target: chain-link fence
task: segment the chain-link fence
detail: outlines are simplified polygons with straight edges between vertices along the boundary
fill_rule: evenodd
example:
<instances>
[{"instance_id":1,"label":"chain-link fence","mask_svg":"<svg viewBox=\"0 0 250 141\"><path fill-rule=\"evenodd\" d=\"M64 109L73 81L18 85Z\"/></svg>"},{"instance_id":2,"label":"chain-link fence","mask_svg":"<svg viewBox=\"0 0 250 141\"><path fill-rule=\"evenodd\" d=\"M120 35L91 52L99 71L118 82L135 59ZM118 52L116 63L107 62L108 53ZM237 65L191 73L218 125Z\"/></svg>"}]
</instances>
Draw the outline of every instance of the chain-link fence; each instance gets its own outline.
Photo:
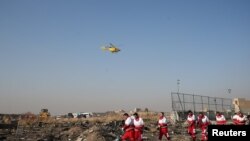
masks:
<instances>
[{"instance_id":1,"label":"chain-link fence","mask_svg":"<svg viewBox=\"0 0 250 141\"><path fill-rule=\"evenodd\" d=\"M215 114L217 111L223 113L227 119L230 119L232 114L235 112L232 109L232 99L225 98L221 98L205 96L190 94L179 93L175 92L171 92L172 104L172 110L178 112L180 118L186 118L187 112L187 111L191 110L192 111L196 114L200 112L204 112L211 120L215 119Z\"/></svg>"}]
</instances>

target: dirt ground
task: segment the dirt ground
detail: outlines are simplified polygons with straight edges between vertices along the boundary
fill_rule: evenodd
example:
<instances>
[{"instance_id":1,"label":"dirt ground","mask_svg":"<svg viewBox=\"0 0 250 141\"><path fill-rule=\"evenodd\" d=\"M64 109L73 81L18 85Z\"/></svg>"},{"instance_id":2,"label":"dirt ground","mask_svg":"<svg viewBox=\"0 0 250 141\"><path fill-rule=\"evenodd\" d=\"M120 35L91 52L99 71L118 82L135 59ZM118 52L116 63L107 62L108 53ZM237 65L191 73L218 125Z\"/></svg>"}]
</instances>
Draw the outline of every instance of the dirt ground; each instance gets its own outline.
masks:
<instances>
[{"instance_id":1,"label":"dirt ground","mask_svg":"<svg viewBox=\"0 0 250 141\"><path fill-rule=\"evenodd\" d=\"M77 119L62 118L60 119L51 118L43 122L39 122L34 119L30 120L20 120L19 123L18 128L9 130L7 129L0 129L0 141L120 141L120 136L124 133L121 129L122 119L122 113L107 113L109 114L98 115L94 117ZM157 141L159 132L158 133L157 124L158 118L157 113L150 113L139 113L143 119L145 124L145 127L143 135L144 141ZM169 124L169 132L172 141L190 141L190 138L186 131L187 131L184 122L180 122L176 123ZM199 129L198 131L197 138L200 138ZM163 140L167 140L165 137Z\"/></svg>"}]
</instances>

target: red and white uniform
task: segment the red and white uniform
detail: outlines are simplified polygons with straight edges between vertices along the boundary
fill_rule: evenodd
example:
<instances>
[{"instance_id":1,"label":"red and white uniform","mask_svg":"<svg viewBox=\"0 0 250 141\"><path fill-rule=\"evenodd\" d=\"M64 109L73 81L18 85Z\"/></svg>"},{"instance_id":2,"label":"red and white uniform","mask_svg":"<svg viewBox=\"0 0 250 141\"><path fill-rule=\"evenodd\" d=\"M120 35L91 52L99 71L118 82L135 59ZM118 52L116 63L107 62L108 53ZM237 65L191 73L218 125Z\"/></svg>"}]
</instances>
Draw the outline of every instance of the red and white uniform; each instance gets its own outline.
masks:
<instances>
[{"instance_id":1,"label":"red and white uniform","mask_svg":"<svg viewBox=\"0 0 250 141\"><path fill-rule=\"evenodd\" d=\"M130 117L128 117L125 121L125 125L123 127L124 132L125 132L122 137L122 141L126 141L128 138L130 141L134 141L134 128L133 119Z\"/></svg>"},{"instance_id":2,"label":"red and white uniform","mask_svg":"<svg viewBox=\"0 0 250 141\"><path fill-rule=\"evenodd\" d=\"M216 124L219 125L225 125L227 121L226 120L224 115L220 114L218 115L216 115Z\"/></svg>"},{"instance_id":3,"label":"red and white uniform","mask_svg":"<svg viewBox=\"0 0 250 141\"><path fill-rule=\"evenodd\" d=\"M160 129L158 130L160 130L159 135L159 140L161 140L163 135L165 135L168 140L170 140L170 137L168 133L168 128L167 123L168 123L166 118L163 116L161 117L160 117L158 121L158 125Z\"/></svg>"},{"instance_id":4,"label":"red and white uniform","mask_svg":"<svg viewBox=\"0 0 250 141\"><path fill-rule=\"evenodd\" d=\"M135 136L135 141L143 141L142 137L144 125L143 119L139 117L140 118L135 118L133 122L134 122L134 126Z\"/></svg>"},{"instance_id":5,"label":"red and white uniform","mask_svg":"<svg viewBox=\"0 0 250 141\"><path fill-rule=\"evenodd\" d=\"M247 117L244 115L240 116L238 115L234 115L233 117L233 121L235 125L245 125L247 120Z\"/></svg>"},{"instance_id":6,"label":"red and white uniform","mask_svg":"<svg viewBox=\"0 0 250 141\"><path fill-rule=\"evenodd\" d=\"M201 139L202 141L206 141L208 139L207 128L210 123L210 121L206 115L203 115L198 117L198 122L202 132L202 136Z\"/></svg>"},{"instance_id":7,"label":"red and white uniform","mask_svg":"<svg viewBox=\"0 0 250 141\"><path fill-rule=\"evenodd\" d=\"M233 120L233 124L236 125L237 124L237 120L238 114L234 114L236 115L233 115L232 120Z\"/></svg>"},{"instance_id":8,"label":"red and white uniform","mask_svg":"<svg viewBox=\"0 0 250 141\"><path fill-rule=\"evenodd\" d=\"M189 115L187 116L188 128L188 132L189 134L192 138L194 141L196 138L195 132L196 134L195 127L195 122L196 120L195 115L191 114L193 115Z\"/></svg>"}]
</instances>

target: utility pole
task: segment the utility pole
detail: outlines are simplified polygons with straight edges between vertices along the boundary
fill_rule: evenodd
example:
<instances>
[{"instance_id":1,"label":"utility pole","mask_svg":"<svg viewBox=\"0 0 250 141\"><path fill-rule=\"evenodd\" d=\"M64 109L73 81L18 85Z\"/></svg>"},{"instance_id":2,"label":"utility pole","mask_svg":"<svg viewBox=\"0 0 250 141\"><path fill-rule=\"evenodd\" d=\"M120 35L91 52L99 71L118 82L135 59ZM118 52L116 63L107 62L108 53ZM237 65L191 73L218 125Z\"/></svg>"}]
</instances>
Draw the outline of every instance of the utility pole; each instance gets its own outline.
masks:
<instances>
[{"instance_id":1,"label":"utility pole","mask_svg":"<svg viewBox=\"0 0 250 141\"><path fill-rule=\"evenodd\" d=\"M180 85L179 87L180 83L180 80L178 78L177 83L177 93L179 93Z\"/></svg>"},{"instance_id":2,"label":"utility pole","mask_svg":"<svg viewBox=\"0 0 250 141\"><path fill-rule=\"evenodd\" d=\"M183 97L183 101L181 101L181 99L180 99L179 89L180 89L179 85L180 85L180 80L179 79L177 80L177 96L178 96L179 102L182 109L183 113L184 116L184 111L185 110L184 107L183 107L182 102L183 102L184 105L184 97ZM184 95L183 96L184 96Z\"/></svg>"}]
</instances>

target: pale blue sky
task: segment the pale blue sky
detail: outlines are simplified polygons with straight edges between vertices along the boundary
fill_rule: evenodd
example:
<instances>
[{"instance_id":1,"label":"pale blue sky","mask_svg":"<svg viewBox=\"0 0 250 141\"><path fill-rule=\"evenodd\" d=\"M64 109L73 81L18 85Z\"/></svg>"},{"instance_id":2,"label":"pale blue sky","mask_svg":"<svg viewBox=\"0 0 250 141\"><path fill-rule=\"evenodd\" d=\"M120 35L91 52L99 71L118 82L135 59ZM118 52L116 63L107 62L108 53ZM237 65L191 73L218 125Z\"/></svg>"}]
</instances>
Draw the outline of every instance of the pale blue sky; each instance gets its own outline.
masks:
<instances>
[{"instance_id":1,"label":"pale blue sky","mask_svg":"<svg viewBox=\"0 0 250 141\"><path fill-rule=\"evenodd\" d=\"M150 0L76 0L72 1L60 0L0 0L0 113L32 112L37 113L43 108L48 108L52 113L57 114L78 111L91 111L96 112L120 109L130 110L136 107L152 109L158 111L171 111L170 93L177 90L177 79L180 79L180 92L229 98L238 97L250 98L250 25L250 1L246 0L160 0L156 1ZM111 42L120 47L121 51L117 55L102 51L100 47ZM231 95L226 91L232 89Z\"/></svg>"}]
</instances>

